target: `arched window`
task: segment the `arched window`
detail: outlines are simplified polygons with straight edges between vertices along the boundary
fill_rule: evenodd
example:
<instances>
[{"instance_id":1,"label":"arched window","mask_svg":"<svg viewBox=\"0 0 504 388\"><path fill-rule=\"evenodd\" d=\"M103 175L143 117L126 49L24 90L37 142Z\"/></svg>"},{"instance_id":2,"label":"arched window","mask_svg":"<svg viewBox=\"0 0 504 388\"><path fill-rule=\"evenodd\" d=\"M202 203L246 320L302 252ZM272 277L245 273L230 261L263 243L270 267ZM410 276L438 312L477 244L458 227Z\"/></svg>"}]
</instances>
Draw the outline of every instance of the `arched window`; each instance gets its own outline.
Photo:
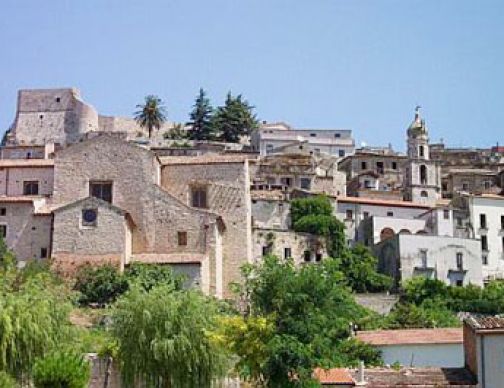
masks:
<instances>
[{"instance_id":1,"label":"arched window","mask_svg":"<svg viewBox=\"0 0 504 388\"><path fill-rule=\"evenodd\" d=\"M423 230L420 230L415 233L418 235L427 235L427 231Z\"/></svg>"},{"instance_id":2,"label":"arched window","mask_svg":"<svg viewBox=\"0 0 504 388\"><path fill-rule=\"evenodd\" d=\"M423 190L424 191L421 191L420 195L422 196L420 197L427 198L428 196L428 195L427 191Z\"/></svg>"},{"instance_id":3,"label":"arched window","mask_svg":"<svg viewBox=\"0 0 504 388\"><path fill-rule=\"evenodd\" d=\"M422 185L423 185L427 184L427 169L425 165L421 165L420 168L420 181Z\"/></svg>"},{"instance_id":4,"label":"arched window","mask_svg":"<svg viewBox=\"0 0 504 388\"><path fill-rule=\"evenodd\" d=\"M383 229L382 230L380 234L380 240L383 241L390 238L394 236L394 231L390 228L387 227Z\"/></svg>"},{"instance_id":5,"label":"arched window","mask_svg":"<svg viewBox=\"0 0 504 388\"><path fill-rule=\"evenodd\" d=\"M420 145L419 148L419 155L420 157L424 157L424 146Z\"/></svg>"},{"instance_id":6,"label":"arched window","mask_svg":"<svg viewBox=\"0 0 504 388\"><path fill-rule=\"evenodd\" d=\"M411 235L411 231L407 229L401 229L399 232L399 234L406 235Z\"/></svg>"}]
</instances>

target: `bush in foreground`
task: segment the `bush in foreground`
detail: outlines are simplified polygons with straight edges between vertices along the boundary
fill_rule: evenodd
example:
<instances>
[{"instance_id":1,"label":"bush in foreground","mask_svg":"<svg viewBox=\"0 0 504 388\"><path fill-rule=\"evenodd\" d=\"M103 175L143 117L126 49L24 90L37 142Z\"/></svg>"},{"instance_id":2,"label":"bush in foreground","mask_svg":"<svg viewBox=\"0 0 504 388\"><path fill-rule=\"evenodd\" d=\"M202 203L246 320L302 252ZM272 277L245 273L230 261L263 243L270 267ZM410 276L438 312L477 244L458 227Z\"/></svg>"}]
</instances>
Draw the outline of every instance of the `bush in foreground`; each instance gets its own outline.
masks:
<instances>
[{"instance_id":1,"label":"bush in foreground","mask_svg":"<svg viewBox=\"0 0 504 388\"><path fill-rule=\"evenodd\" d=\"M82 356L66 352L55 352L43 358L38 359L35 363L32 375L35 388L87 388L90 376L90 367L89 362L85 360Z\"/></svg>"}]
</instances>

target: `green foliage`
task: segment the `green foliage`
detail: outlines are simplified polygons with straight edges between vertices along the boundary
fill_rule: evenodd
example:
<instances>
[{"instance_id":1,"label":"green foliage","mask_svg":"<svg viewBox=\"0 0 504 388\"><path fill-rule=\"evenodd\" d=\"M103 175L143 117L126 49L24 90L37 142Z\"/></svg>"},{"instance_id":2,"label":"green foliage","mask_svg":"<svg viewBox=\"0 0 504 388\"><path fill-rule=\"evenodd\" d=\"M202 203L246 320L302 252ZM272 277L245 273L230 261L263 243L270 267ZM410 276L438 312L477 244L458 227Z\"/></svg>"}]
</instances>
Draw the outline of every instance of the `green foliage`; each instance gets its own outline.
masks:
<instances>
[{"instance_id":1,"label":"green foliage","mask_svg":"<svg viewBox=\"0 0 504 388\"><path fill-rule=\"evenodd\" d=\"M132 263L125 271L125 277L130 285L135 284L139 286L145 291L149 291L155 287L161 285L172 290L181 290L183 285L184 280L183 276L174 273L170 266L166 265L156 265L141 263Z\"/></svg>"},{"instance_id":2,"label":"green foliage","mask_svg":"<svg viewBox=\"0 0 504 388\"><path fill-rule=\"evenodd\" d=\"M218 107L212 118L212 127L219 141L230 142L236 143L240 141L240 137L246 135L250 134L250 131L258 126L258 122L256 116L253 112L254 107L250 105L247 101L243 99L241 95L235 97L228 92L224 106Z\"/></svg>"},{"instance_id":3,"label":"green foliage","mask_svg":"<svg viewBox=\"0 0 504 388\"><path fill-rule=\"evenodd\" d=\"M217 346L208 333L216 328L217 320L217 305L210 299L195 291L174 291L170 285L162 285L151 289L148 293L136 286L116 302L112 318L112 332L118 343L118 356L122 364L123 379L126 386L135 386L137 381L145 381L148 387L163 387L167 386L182 387L210 386L213 380L224 375L227 370L227 360L224 350Z\"/></svg>"},{"instance_id":4,"label":"green foliage","mask_svg":"<svg viewBox=\"0 0 504 388\"><path fill-rule=\"evenodd\" d=\"M313 369L320 366L333 366L352 359L353 355L366 353L350 346L342 347L343 351L350 350L346 356L337 350L343 340L347 339L350 322L357 322L367 316L367 311L355 303L345 284L345 277L338 270L338 263L334 260L327 260L318 265L296 267L291 260L281 260L269 255L261 264L245 267L243 271L245 280L241 288L242 298L247 301L246 320L264 318L273 325L274 331L271 335L264 336L261 353L260 362L246 362L246 367L241 365L242 371L248 369L255 380L259 376L271 386L287 387L296 384L308 384L312 382L311 378ZM231 337L231 343L244 341L241 335ZM291 376L297 376L297 380L293 381Z\"/></svg>"},{"instance_id":5,"label":"green foliage","mask_svg":"<svg viewBox=\"0 0 504 388\"><path fill-rule=\"evenodd\" d=\"M444 303L438 301L426 300L419 306L409 303L399 303L389 315L386 321L386 327L390 329L411 328L431 328L456 327L460 326L460 322L454 313L446 307Z\"/></svg>"},{"instance_id":6,"label":"green foliage","mask_svg":"<svg viewBox=\"0 0 504 388\"><path fill-rule=\"evenodd\" d=\"M164 139L179 140L187 139L188 135L187 131L184 129L182 124L180 123L176 123L172 128L162 134ZM173 144L177 144L175 141L172 145L173 147Z\"/></svg>"},{"instance_id":7,"label":"green foliage","mask_svg":"<svg viewBox=\"0 0 504 388\"><path fill-rule=\"evenodd\" d=\"M147 291L158 285L164 284L175 290L181 289L183 284L183 277L175 275L169 266L145 264L141 263L132 263L122 275L115 266L107 265L98 267L86 266L82 267L79 272L74 287L75 290L80 292L79 303L82 305L88 305L93 304L104 305L112 303L120 296L126 292L132 284L137 284Z\"/></svg>"},{"instance_id":8,"label":"green foliage","mask_svg":"<svg viewBox=\"0 0 504 388\"><path fill-rule=\"evenodd\" d=\"M212 140L214 137L212 122L212 117L213 109L208 98L204 90L201 88L193 106L193 109L190 114L190 121L186 124L191 126L190 138L194 140Z\"/></svg>"},{"instance_id":9,"label":"green foliage","mask_svg":"<svg viewBox=\"0 0 504 388\"><path fill-rule=\"evenodd\" d=\"M293 199L291 202L291 216L292 224L294 225L303 217L309 215L317 215L332 216L332 207L329 198L321 195L319 196Z\"/></svg>"},{"instance_id":10,"label":"green foliage","mask_svg":"<svg viewBox=\"0 0 504 388\"><path fill-rule=\"evenodd\" d=\"M80 269L77 275L74 289L80 292L79 303L82 305L96 304L103 305L108 304L113 302L128 289L128 283L125 277L119 273L118 269L111 265L98 266L100 267L85 266Z\"/></svg>"},{"instance_id":11,"label":"green foliage","mask_svg":"<svg viewBox=\"0 0 504 388\"><path fill-rule=\"evenodd\" d=\"M402 300L419 306L425 299L443 298L447 297L448 292L448 288L442 281L435 279L431 279L421 276L410 278L405 284L404 283Z\"/></svg>"},{"instance_id":12,"label":"green foliage","mask_svg":"<svg viewBox=\"0 0 504 388\"><path fill-rule=\"evenodd\" d=\"M0 371L0 387L5 388L17 388L18 386L14 378L10 376L10 375L3 371Z\"/></svg>"},{"instance_id":13,"label":"green foliage","mask_svg":"<svg viewBox=\"0 0 504 388\"><path fill-rule=\"evenodd\" d=\"M134 114L134 117L137 123L143 128L147 128L148 132L149 138L152 136L152 132L155 127L158 131L166 120L166 108L165 108L162 100L158 97L154 95L149 95L145 97L144 104L139 104L135 107L138 109Z\"/></svg>"},{"instance_id":14,"label":"green foliage","mask_svg":"<svg viewBox=\"0 0 504 388\"><path fill-rule=\"evenodd\" d=\"M378 262L377 258L373 256L367 247L359 244L353 248L345 251L341 256L340 263L340 269L345 275L349 285L355 292L378 292L388 290L393 286L393 279L390 277L377 272L377 266Z\"/></svg>"},{"instance_id":15,"label":"green foliage","mask_svg":"<svg viewBox=\"0 0 504 388\"><path fill-rule=\"evenodd\" d=\"M68 340L70 332L70 324L68 320L68 314L71 307L69 294L62 283L56 280L54 276L40 268L35 271L33 266L26 269L26 273L21 269L11 266L6 266L0 272L0 369L22 380L30 371L36 358L43 356L56 347Z\"/></svg>"},{"instance_id":16,"label":"green foliage","mask_svg":"<svg viewBox=\"0 0 504 388\"><path fill-rule=\"evenodd\" d=\"M34 384L36 388L87 388L90 376L90 367L89 362L84 359L82 355L77 355L73 353L63 352L55 352L42 358L37 359L34 366L32 375Z\"/></svg>"},{"instance_id":17,"label":"green foliage","mask_svg":"<svg viewBox=\"0 0 504 388\"><path fill-rule=\"evenodd\" d=\"M381 357L381 352L374 347L366 343L360 341L354 338L350 338L342 341L338 344L337 352L341 357L340 365L347 367L358 367L359 361L363 361L366 367L383 365L383 361Z\"/></svg>"}]
</instances>

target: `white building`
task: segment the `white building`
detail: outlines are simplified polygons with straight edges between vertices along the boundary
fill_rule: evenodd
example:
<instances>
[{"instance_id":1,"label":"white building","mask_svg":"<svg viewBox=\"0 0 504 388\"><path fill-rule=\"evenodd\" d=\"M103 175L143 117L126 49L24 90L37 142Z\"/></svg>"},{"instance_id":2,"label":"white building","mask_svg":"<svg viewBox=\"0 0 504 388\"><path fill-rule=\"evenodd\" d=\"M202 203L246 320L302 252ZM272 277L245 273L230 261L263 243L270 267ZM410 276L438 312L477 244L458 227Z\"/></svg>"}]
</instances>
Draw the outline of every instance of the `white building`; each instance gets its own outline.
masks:
<instances>
[{"instance_id":1,"label":"white building","mask_svg":"<svg viewBox=\"0 0 504 388\"><path fill-rule=\"evenodd\" d=\"M497 278L504 278L504 197L496 195L487 194L479 196L467 196L470 222L476 239L480 240L480 256L483 267L483 275L486 281Z\"/></svg>"},{"instance_id":2,"label":"white building","mask_svg":"<svg viewBox=\"0 0 504 388\"><path fill-rule=\"evenodd\" d=\"M344 129L294 129L284 123L274 123L268 124L264 123L261 127L253 132L251 136L251 145L253 150L260 152L261 156L277 152L278 148L298 142L307 142L306 148L315 153L324 153L339 157L343 157L354 153L355 143L352 137L352 131Z\"/></svg>"}]
</instances>

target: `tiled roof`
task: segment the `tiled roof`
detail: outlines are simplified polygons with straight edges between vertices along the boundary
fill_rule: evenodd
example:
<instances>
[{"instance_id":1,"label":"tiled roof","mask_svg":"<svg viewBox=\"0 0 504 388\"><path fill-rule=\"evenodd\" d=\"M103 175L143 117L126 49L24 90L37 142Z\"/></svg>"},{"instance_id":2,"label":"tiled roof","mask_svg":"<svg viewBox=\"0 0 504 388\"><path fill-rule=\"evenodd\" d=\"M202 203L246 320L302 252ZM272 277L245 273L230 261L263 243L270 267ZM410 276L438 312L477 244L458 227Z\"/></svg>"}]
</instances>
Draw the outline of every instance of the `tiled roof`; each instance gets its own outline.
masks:
<instances>
[{"instance_id":1,"label":"tiled roof","mask_svg":"<svg viewBox=\"0 0 504 388\"><path fill-rule=\"evenodd\" d=\"M194 156L170 157L171 156L162 157L158 157L162 165L174 165L197 164L210 164L233 163L242 163L246 160L251 159L255 159L255 155L245 154L227 154L223 155L217 154L206 154L208 155Z\"/></svg>"},{"instance_id":2,"label":"tiled roof","mask_svg":"<svg viewBox=\"0 0 504 388\"><path fill-rule=\"evenodd\" d=\"M404 368L398 371L387 368L373 368L371 369L365 369L364 375L366 382L365 388L391 388L395 387L408 388L445 388L449 387L468 388L477 388L477 383L471 372L464 368ZM357 376L357 370L352 370L351 372L355 379Z\"/></svg>"},{"instance_id":3,"label":"tiled roof","mask_svg":"<svg viewBox=\"0 0 504 388\"><path fill-rule=\"evenodd\" d=\"M314 376L321 384L342 385L354 385L354 381L350 373L347 369L341 368L324 369L320 368L316 368L314 371Z\"/></svg>"},{"instance_id":4,"label":"tiled roof","mask_svg":"<svg viewBox=\"0 0 504 388\"><path fill-rule=\"evenodd\" d=\"M0 196L0 203L30 203L34 201L35 200L44 198L45 197L37 196Z\"/></svg>"},{"instance_id":5,"label":"tiled roof","mask_svg":"<svg viewBox=\"0 0 504 388\"><path fill-rule=\"evenodd\" d=\"M475 316L473 315L469 317L464 321L467 323L473 328L477 330L504 330L504 317L484 316Z\"/></svg>"},{"instance_id":6,"label":"tiled roof","mask_svg":"<svg viewBox=\"0 0 504 388\"><path fill-rule=\"evenodd\" d=\"M54 167L54 159L0 159L0 168L15 167L26 167L24 168L33 167Z\"/></svg>"},{"instance_id":7,"label":"tiled roof","mask_svg":"<svg viewBox=\"0 0 504 388\"><path fill-rule=\"evenodd\" d=\"M444 328L440 329L419 329L389 330L363 331L357 333L357 338L362 341L374 345L394 345L417 344L458 344L463 342L463 335L462 328Z\"/></svg>"},{"instance_id":8,"label":"tiled roof","mask_svg":"<svg viewBox=\"0 0 504 388\"><path fill-rule=\"evenodd\" d=\"M142 253L138 254L133 254L131 261L135 262L163 264L180 264L201 263L208 257L204 254L198 253L169 253L171 254L163 253Z\"/></svg>"},{"instance_id":9,"label":"tiled roof","mask_svg":"<svg viewBox=\"0 0 504 388\"><path fill-rule=\"evenodd\" d=\"M355 203L371 205L384 206L401 207L416 208L425 209L429 209L432 207L427 205L407 201L393 200L387 200L371 198L359 197L336 197L337 202L350 203Z\"/></svg>"}]
</instances>

